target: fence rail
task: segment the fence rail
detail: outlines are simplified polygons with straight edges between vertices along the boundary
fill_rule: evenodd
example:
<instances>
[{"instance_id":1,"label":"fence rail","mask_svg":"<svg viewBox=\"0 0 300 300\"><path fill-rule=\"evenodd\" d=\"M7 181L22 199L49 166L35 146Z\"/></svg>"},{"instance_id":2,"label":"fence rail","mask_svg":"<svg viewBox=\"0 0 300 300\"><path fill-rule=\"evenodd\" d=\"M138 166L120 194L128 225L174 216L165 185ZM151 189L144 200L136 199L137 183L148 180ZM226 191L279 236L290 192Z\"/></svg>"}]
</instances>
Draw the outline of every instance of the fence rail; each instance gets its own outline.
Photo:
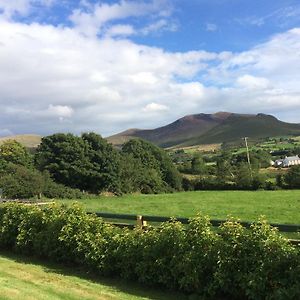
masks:
<instances>
[{"instance_id":1,"label":"fence rail","mask_svg":"<svg viewBox=\"0 0 300 300\"><path fill-rule=\"evenodd\" d=\"M114 220L111 224L124 228L124 227L132 229L137 226L142 227L146 226L148 222L155 222L160 223L169 221L172 217L156 216L142 215L124 214L120 214L100 212L88 212L88 214L93 214L104 219ZM270 225L277 228L280 232L289 233L296 233L300 232L300 224L286 224L270 223ZM211 225L214 227L218 227L227 220L210 220ZM175 217L175 219L183 224L189 224L189 218ZM296 239L289 239L290 243L296 246L300 246L300 240ZM253 222L238 222L246 228L250 228ZM135 224L131 223L127 223L115 222L115 220L120 220L135 221Z\"/></svg>"},{"instance_id":2,"label":"fence rail","mask_svg":"<svg viewBox=\"0 0 300 300\"><path fill-rule=\"evenodd\" d=\"M160 216L139 215L127 214L119 214L99 212L94 213L96 216L101 217L105 219L115 219L135 221L142 217L142 222L166 222L170 220L171 219L170 217ZM295 233L300 232L300 224L284 224L270 223L271 226L276 227L277 227L279 231L284 232L291 233ZM217 227L221 225L223 223L227 221L225 220L209 220L212 225L212 226ZM189 218L177 217L175 217L177 221L181 222L183 224L188 224L189 222ZM254 222L239 222L243 227L249 228L253 223ZM93 212L89 212L90 214Z\"/></svg>"},{"instance_id":3,"label":"fence rail","mask_svg":"<svg viewBox=\"0 0 300 300\"><path fill-rule=\"evenodd\" d=\"M160 223L169 221L172 217L160 216L143 215L125 214L121 214L102 212L86 212L89 214L93 214L104 219L113 220L109 223L121 227L133 228L132 229L136 226L142 227L147 225L147 222L153 222ZM280 232L289 233L300 233L300 224L286 224L270 223L271 227L276 227ZM42 203L34 201L26 200L22 200L0 199L0 203L9 202L19 202L29 204L43 205L51 203L49 202ZM222 224L228 220L215 220L211 219L210 222L213 227L218 227ZM175 217L175 219L183 224L188 224L190 219L182 217ZM240 221L239 223L246 228L250 228L253 222ZM290 239L290 243L300 246L300 240ZM118 220L135 221L130 223L115 222L115 220Z\"/></svg>"}]
</instances>

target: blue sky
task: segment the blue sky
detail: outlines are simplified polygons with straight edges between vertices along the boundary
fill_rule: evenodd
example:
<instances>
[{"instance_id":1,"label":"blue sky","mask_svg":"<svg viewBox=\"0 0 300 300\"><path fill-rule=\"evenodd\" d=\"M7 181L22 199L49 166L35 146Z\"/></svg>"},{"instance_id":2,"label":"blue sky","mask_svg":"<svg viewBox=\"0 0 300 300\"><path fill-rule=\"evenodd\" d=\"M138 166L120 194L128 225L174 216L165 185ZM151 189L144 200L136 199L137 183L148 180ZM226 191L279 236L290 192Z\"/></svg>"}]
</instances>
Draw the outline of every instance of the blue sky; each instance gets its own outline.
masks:
<instances>
[{"instance_id":1,"label":"blue sky","mask_svg":"<svg viewBox=\"0 0 300 300\"><path fill-rule=\"evenodd\" d=\"M105 136L131 127L150 128L163 125L187 114L205 112L228 111L250 113L269 113L287 121L300 123L300 2L295 0L188 0L127 0L109 1L85 0L81 1L55 0L0 0L0 109L0 135L31 133L47 134L57 131L78 133L93 130Z\"/></svg>"}]
</instances>

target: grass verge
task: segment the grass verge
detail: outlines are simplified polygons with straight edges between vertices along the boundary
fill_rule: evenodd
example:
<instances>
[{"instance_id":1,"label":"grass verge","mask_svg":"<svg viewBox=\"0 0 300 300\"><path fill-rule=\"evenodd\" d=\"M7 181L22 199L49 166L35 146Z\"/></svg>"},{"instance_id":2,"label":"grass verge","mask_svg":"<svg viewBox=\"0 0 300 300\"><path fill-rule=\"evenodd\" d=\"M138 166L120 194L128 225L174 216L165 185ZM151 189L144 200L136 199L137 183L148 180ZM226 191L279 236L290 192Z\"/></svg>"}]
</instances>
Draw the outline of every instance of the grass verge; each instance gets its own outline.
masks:
<instances>
[{"instance_id":1,"label":"grass verge","mask_svg":"<svg viewBox=\"0 0 300 300\"><path fill-rule=\"evenodd\" d=\"M85 271L55 264L46 263L34 258L29 258L15 254L0 252L0 300L16 300L20 299L25 300L39 299L48 300L60 299L67 300L113 300L117 299L126 300L135 300L149 299L162 300L173 299L177 300L182 299L186 299L184 295L174 294L152 289L148 289L132 283L123 282L115 279L97 279L92 275L85 272Z\"/></svg>"}]
</instances>

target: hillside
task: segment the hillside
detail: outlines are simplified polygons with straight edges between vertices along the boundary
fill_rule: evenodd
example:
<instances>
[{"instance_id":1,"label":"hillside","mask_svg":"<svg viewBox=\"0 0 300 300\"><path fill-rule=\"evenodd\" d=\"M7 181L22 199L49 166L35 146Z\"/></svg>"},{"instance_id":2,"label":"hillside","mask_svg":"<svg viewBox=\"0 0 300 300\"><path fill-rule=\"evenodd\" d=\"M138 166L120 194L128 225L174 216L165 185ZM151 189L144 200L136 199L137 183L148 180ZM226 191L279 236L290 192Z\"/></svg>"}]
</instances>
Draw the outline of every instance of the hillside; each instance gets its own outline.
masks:
<instances>
[{"instance_id":1,"label":"hillside","mask_svg":"<svg viewBox=\"0 0 300 300\"><path fill-rule=\"evenodd\" d=\"M221 142L231 142L236 141L246 136L254 140L271 136L279 136L300 134L300 124L292 124L283 122L270 115L260 114L249 116L233 114L228 118L221 124L213 128L204 134L197 137L189 140L185 142L186 145L205 144Z\"/></svg>"},{"instance_id":2,"label":"hillside","mask_svg":"<svg viewBox=\"0 0 300 300\"><path fill-rule=\"evenodd\" d=\"M0 145L7 140L11 139L17 141L26 147L30 148L34 148L38 146L40 144L41 140L42 137L40 135L30 134L25 134L23 135L16 135L4 137L0 137Z\"/></svg>"},{"instance_id":3,"label":"hillside","mask_svg":"<svg viewBox=\"0 0 300 300\"><path fill-rule=\"evenodd\" d=\"M235 141L246 136L252 139L258 139L270 136L295 135L300 135L300 124L294 124L283 122L273 116L264 114L251 115L249 114L238 114L226 112L219 112L214 114L201 114L189 115L177 120L172 123L162 127L147 130L135 129L128 130L107 138L109 142L119 146L130 139L135 138L141 138L152 142L162 147L168 147L180 145L185 146L191 146L200 144L210 144Z\"/></svg>"},{"instance_id":4,"label":"hillside","mask_svg":"<svg viewBox=\"0 0 300 300\"><path fill-rule=\"evenodd\" d=\"M231 113L223 112L219 112L214 114L202 114L189 115L179 119L172 123L165 126L161 127L151 130L130 129L120 133L107 138L109 142L113 143L113 144L118 146L122 144L130 139L135 138L141 138L152 142L158 145L163 147L167 147L183 143L190 139L194 138L209 131L209 130L222 123L231 115Z\"/></svg>"}]
</instances>

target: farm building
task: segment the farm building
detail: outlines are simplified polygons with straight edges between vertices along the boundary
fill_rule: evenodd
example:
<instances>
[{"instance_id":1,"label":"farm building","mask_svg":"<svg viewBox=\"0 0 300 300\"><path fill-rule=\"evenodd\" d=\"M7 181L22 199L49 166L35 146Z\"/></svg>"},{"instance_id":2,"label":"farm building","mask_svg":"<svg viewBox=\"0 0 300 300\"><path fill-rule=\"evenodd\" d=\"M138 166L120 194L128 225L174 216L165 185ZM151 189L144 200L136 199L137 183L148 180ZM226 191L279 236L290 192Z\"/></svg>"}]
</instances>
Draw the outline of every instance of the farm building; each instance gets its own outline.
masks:
<instances>
[{"instance_id":1,"label":"farm building","mask_svg":"<svg viewBox=\"0 0 300 300\"><path fill-rule=\"evenodd\" d=\"M274 165L276 166L274 167L288 167L296 165L300 165L300 158L297 154L296 156L286 157L283 159L276 160Z\"/></svg>"}]
</instances>

